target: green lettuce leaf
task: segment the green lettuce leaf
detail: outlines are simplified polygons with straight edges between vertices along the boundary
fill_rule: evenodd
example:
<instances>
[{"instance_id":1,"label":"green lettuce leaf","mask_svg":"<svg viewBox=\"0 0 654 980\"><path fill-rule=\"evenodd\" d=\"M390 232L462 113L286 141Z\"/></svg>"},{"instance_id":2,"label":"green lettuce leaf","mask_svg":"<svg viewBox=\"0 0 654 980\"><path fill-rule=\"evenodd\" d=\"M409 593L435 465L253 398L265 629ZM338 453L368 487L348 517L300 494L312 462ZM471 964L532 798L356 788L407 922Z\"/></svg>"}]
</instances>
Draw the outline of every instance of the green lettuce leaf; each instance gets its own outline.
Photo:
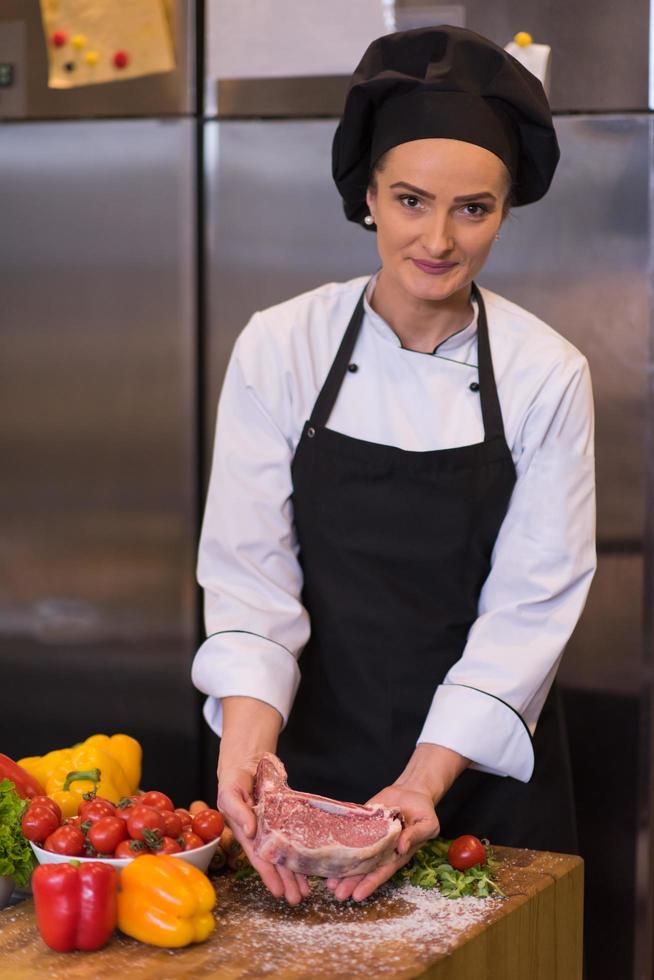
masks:
<instances>
[{"instance_id":1,"label":"green lettuce leaf","mask_svg":"<svg viewBox=\"0 0 654 980\"><path fill-rule=\"evenodd\" d=\"M8 876L13 878L16 884L23 886L28 884L35 862L32 850L21 829L21 818L29 802L21 799L15 791L14 783L8 779L3 779L0 783L0 876Z\"/></svg>"}]
</instances>

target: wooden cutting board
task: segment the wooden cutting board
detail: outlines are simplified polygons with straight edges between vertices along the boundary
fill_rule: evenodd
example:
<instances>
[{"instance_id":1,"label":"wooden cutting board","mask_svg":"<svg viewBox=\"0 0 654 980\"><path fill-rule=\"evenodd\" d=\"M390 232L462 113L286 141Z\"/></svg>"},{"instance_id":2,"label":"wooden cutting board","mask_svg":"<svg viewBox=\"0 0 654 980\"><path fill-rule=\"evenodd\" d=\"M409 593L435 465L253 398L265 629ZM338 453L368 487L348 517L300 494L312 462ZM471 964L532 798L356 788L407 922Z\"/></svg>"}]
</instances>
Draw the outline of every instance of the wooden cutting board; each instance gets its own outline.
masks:
<instances>
[{"instance_id":1,"label":"wooden cutting board","mask_svg":"<svg viewBox=\"0 0 654 980\"><path fill-rule=\"evenodd\" d=\"M456 980L581 980L582 968L583 861L578 857L525 850L494 848L500 863L498 878L507 899L451 901L433 892L410 888L382 890L365 903L339 903L316 881L312 896L295 909L271 897L257 878L238 882L230 874L215 878L217 929L206 943L174 952L147 946L117 934L106 948L95 953L58 954L48 949L39 936L31 900L0 912L0 975L3 980L105 978L127 975L132 980L166 980L207 977L235 980L264 977L304 980L365 978Z\"/></svg>"}]
</instances>

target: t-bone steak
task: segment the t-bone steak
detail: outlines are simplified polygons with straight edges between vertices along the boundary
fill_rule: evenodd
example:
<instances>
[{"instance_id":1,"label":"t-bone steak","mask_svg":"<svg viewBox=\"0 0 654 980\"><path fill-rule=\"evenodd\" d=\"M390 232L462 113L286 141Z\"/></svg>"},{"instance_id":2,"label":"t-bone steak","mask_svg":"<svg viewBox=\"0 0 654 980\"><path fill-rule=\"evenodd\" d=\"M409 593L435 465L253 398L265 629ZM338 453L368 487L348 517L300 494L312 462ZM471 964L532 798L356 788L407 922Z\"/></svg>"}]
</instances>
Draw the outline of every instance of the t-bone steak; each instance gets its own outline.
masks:
<instances>
[{"instance_id":1,"label":"t-bone steak","mask_svg":"<svg viewBox=\"0 0 654 980\"><path fill-rule=\"evenodd\" d=\"M257 831L254 843L255 854L268 862L286 867L295 872L326 877L340 877L367 873L388 861L392 856L403 826L400 811L388 809L379 804L361 805L338 801L310 793L289 789L285 767L276 756L266 753L259 763L256 774L254 794Z\"/></svg>"}]
</instances>

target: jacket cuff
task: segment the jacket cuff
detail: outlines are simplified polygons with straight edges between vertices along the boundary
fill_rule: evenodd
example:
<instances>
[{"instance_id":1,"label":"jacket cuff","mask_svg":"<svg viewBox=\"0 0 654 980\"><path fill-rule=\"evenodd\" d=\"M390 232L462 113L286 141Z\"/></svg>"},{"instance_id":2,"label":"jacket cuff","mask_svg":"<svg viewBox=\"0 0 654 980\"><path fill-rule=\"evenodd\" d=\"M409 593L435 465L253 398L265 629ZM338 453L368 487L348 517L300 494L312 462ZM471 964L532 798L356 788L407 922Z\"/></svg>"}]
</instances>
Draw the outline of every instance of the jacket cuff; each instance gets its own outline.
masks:
<instances>
[{"instance_id":1,"label":"jacket cuff","mask_svg":"<svg viewBox=\"0 0 654 980\"><path fill-rule=\"evenodd\" d=\"M192 679L194 686L208 696L204 706L204 718L217 735L222 735L222 709L221 698L234 695L252 697L269 704L279 712L283 719L282 730L286 725L300 680L300 673L296 659L286 648L268 638L244 631L225 631L209 636L197 652L192 665Z\"/></svg>"},{"instance_id":2,"label":"jacket cuff","mask_svg":"<svg viewBox=\"0 0 654 980\"><path fill-rule=\"evenodd\" d=\"M533 773L535 759L531 735L522 717L509 705L494 695L475 688L454 684L443 684L438 687L418 741L441 745L459 753L471 761L471 768L501 776L509 776L528 783Z\"/></svg>"}]
</instances>

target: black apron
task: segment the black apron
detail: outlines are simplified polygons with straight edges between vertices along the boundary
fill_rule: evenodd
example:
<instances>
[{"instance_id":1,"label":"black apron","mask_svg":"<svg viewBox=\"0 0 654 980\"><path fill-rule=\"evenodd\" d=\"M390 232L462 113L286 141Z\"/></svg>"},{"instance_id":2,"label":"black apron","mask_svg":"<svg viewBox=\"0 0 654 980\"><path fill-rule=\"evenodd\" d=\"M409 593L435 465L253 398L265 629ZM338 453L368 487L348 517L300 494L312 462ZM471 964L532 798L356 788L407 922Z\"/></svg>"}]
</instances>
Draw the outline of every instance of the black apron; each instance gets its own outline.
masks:
<instances>
[{"instance_id":1,"label":"black apron","mask_svg":"<svg viewBox=\"0 0 654 980\"><path fill-rule=\"evenodd\" d=\"M300 660L302 679L288 723L280 737L278 751L294 788L362 803L399 777L413 751L437 687L463 652L469 630L477 617L479 593L490 571L492 551L509 503L517 474L506 442L494 377L483 298L475 284L471 287L478 303L478 385L472 384L470 398L480 397L485 436L483 443L421 453L353 438L326 427L342 383L356 384L356 373L347 372L364 313L362 292L329 373L298 444L292 467L294 516L304 577L303 601L311 618L311 634ZM547 700L534 739L536 766L530 783L467 769L436 807L444 837L470 832L499 844L575 852L576 842L570 773L558 692L554 688Z\"/></svg>"}]
</instances>

